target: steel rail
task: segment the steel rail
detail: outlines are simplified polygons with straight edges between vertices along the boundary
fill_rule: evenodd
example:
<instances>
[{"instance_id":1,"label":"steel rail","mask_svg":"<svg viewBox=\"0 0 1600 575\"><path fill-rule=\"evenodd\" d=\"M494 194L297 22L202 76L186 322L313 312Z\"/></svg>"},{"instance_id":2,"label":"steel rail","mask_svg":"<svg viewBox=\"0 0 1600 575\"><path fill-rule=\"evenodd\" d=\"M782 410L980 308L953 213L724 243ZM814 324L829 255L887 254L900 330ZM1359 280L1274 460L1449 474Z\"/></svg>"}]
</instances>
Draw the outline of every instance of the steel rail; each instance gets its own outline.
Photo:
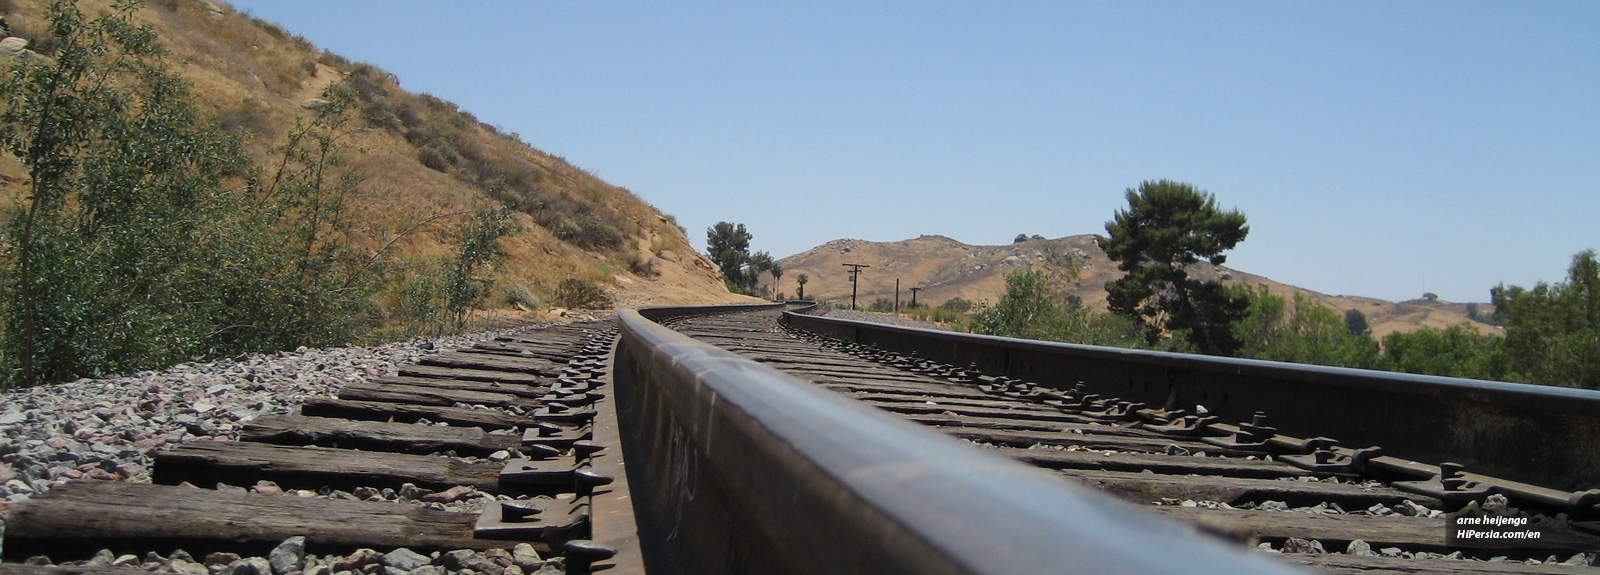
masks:
<instances>
[{"instance_id":1,"label":"steel rail","mask_svg":"<svg viewBox=\"0 0 1600 575\"><path fill-rule=\"evenodd\" d=\"M1153 408L1193 408L1200 404L1227 422L1249 421L1256 411L1265 412L1268 424L1289 435L1331 437L1350 449L1381 445L1384 454L1429 463L1456 462L1475 473L1566 490L1600 488L1600 391L1138 350L1056 343L893 326L788 312L783 319L790 326L881 349L960 366L974 366L984 374L1012 377L1066 390L1081 381L1089 392L1145 403Z\"/></svg>"},{"instance_id":2,"label":"steel rail","mask_svg":"<svg viewBox=\"0 0 1600 575\"><path fill-rule=\"evenodd\" d=\"M667 329L650 320L736 308L622 310L614 379L624 428L622 436L647 566L651 573L920 573L924 574L1149 573L1299 573L1267 556L1221 542L1184 525L1063 481L1044 471L989 452Z\"/></svg>"}]
</instances>

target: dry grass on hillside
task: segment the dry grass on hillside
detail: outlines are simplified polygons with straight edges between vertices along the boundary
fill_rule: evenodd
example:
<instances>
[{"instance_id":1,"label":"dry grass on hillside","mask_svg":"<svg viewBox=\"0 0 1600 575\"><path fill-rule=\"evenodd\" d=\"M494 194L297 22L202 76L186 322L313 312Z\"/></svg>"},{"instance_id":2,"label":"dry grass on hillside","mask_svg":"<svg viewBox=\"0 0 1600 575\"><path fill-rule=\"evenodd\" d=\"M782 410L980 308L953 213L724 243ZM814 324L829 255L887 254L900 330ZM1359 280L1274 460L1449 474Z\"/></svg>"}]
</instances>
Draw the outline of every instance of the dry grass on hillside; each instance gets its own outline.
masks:
<instances>
[{"instance_id":1,"label":"dry grass on hillside","mask_svg":"<svg viewBox=\"0 0 1600 575\"><path fill-rule=\"evenodd\" d=\"M326 53L284 29L206 0L153 0L136 15L155 28L203 107L214 112L218 125L245 138L249 152L265 162L304 111L303 105L333 83L345 82L361 95L361 129L348 137L344 166L365 176L350 207L359 246L373 250L409 230L392 249L398 265L449 255L454 249L453 231L462 218L444 217L512 202L524 232L504 241L509 257L495 272L502 286L524 286L547 301L560 280L575 277L612 287L619 300L664 303L708 303L746 300L728 293L707 260L696 254L675 222L627 190L609 184L555 156L541 152L438 98L405 92L395 78L374 67ZM0 0L0 7L19 35L30 36L36 48L47 49L52 40L43 34L46 0ZM24 178L21 166L8 157L0 159L0 187L15 202ZM111 0L82 0L79 5L90 16L110 10Z\"/></svg>"}]
</instances>

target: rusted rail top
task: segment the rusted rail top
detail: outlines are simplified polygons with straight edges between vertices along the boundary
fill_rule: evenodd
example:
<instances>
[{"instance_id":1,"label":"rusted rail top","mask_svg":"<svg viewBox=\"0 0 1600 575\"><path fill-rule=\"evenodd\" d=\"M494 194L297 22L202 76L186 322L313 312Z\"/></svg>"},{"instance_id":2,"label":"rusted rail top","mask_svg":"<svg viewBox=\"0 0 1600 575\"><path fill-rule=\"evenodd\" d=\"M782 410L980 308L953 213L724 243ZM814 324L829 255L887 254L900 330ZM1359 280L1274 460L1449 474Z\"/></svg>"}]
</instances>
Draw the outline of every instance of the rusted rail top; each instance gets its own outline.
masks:
<instances>
[{"instance_id":1,"label":"rusted rail top","mask_svg":"<svg viewBox=\"0 0 1600 575\"><path fill-rule=\"evenodd\" d=\"M1380 444L1385 454L1430 463L1451 461L1463 464L1467 471L1561 489L1580 490L1600 487L1600 392L1586 390L1252 360L1055 343L910 328L791 313L783 317L790 326L896 352L961 366L974 365L985 374L1009 376L1063 389L1082 381L1090 392L1143 402L1152 407L1187 408L1202 404L1227 423L1246 421L1258 410L1282 433L1301 437L1328 436L1353 449Z\"/></svg>"},{"instance_id":2,"label":"rusted rail top","mask_svg":"<svg viewBox=\"0 0 1600 575\"><path fill-rule=\"evenodd\" d=\"M877 410L662 327L640 314L666 318L686 313L681 307L621 311L615 380L624 429L623 440L650 573L1029 573L1104 572L1131 573L1297 573L1272 559L1210 539L1191 528L1064 482L1046 473Z\"/></svg>"}]
</instances>

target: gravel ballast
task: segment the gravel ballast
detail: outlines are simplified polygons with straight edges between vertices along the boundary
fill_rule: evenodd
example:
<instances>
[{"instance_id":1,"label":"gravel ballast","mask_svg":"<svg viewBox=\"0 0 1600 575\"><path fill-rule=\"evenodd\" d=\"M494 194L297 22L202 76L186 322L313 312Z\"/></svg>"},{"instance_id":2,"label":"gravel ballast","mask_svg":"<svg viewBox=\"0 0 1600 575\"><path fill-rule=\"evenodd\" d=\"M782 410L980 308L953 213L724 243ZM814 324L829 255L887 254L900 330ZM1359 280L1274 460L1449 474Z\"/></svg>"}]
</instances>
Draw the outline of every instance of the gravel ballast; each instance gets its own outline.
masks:
<instances>
[{"instance_id":1,"label":"gravel ballast","mask_svg":"<svg viewBox=\"0 0 1600 575\"><path fill-rule=\"evenodd\" d=\"M187 442L236 440L244 422L264 414L295 413L306 398L333 398L344 384L396 374L399 368L427 355L542 327L532 326L434 338L422 338L370 347L352 346L250 355L233 359L177 365L163 370L112 376L16 390L0 395L0 532L3 542L4 515L16 504L70 480L81 479L150 482L150 462L155 453Z\"/></svg>"}]
</instances>

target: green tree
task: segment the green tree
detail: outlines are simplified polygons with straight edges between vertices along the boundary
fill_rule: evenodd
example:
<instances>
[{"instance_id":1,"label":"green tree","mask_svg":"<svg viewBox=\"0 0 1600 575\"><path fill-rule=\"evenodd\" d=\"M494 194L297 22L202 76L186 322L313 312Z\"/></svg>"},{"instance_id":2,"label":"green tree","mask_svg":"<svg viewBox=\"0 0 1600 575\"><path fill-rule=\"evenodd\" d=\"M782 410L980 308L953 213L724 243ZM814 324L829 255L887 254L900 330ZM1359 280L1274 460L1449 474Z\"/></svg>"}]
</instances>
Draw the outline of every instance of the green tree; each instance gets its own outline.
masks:
<instances>
[{"instance_id":1,"label":"green tree","mask_svg":"<svg viewBox=\"0 0 1600 575\"><path fill-rule=\"evenodd\" d=\"M1006 277L1006 292L996 304L981 303L972 315L970 329L976 333L1062 342L1123 347L1139 347L1142 343L1136 324L1119 316L1095 312L1083 306L1077 298L1061 298L1062 287L1050 278L1060 276L1041 269L1030 268L1009 273Z\"/></svg>"},{"instance_id":2,"label":"green tree","mask_svg":"<svg viewBox=\"0 0 1600 575\"><path fill-rule=\"evenodd\" d=\"M707 229L707 252L711 260L718 265L729 289L737 293L743 293L743 288L746 284L744 270L751 257L749 249L753 237L746 229L744 225L722 221Z\"/></svg>"},{"instance_id":3,"label":"green tree","mask_svg":"<svg viewBox=\"0 0 1600 575\"><path fill-rule=\"evenodd\" d=\"M1268 347L1280 339L1287 329L1288 305L1284 297L1270 293L1266 285L1262 283L1253 293L1242 287L1248 295L1250 303L1247 309L1245 317L1235 324L1235 336L1241 342L1241 347L1237 353L1239 357L1254 358L1264 358Z\"/></svg>"},{"instance_id":4,"label":"green tree","mask_svg":"<svg viewBox=\"0 0 1600 575\"><path fill-rule=\"evenodd\" d=\"M1308 364L1360 368L1371 368L1377 363L1379 352L1377 343L1365 335L1352 334L1343 318L1331 309L1297 293L1294 297L1295 312L1278 338L1267 345L1260 358L1272 360Z\"/></svg>"},{"instance_id":5,"label":"green tree","mask_svg":"<svg viewBox=\"0 0 1600 575\"><path fill-rule=\"evenodd\" d=\"M1574 255L1566 281L1550 285L1540 282L1531 289L1500 284L1491 291L1492 301L1496 308L1493 317L1507 332L1495 356L1495 371L1507 379L1590 389L1600 388L1600 318L1600 264L1596 260L1596 252L1591 249Z\"/></svg>"},{"instance_id":6,"label":"green tree","mask_svg":"<svg viewBox=\"0 0 1600 575\"><path fill-rule=\"evenodd\" d=\"M1006 292L994 306L982 304L973 319L974 332L992 335L1044 340L1049 339L1055 325L1061 320L1062 311L1054 301L1054 287L1048 282L1046 274L1039 270L1030 268L1006 274Z\"/></svg>"},{"instance_id":7,"label":"green tree","mask_svg":"<svg viewBox=\"0 0 1600 575\"><path fill-rule=\"evenodd\" d=\"M1380 364L1384 369L1408 373L1483 379L1494 378L1490 359L1501 342L1499 337L1484 337L1466 323L1440 329L1425 327L1412 332L1395 332L1383 337L1384 354Z\"/></svg>"},{"instance_id":8,"label":"green tree","mask_svg":"<svg viewBox=\"0 0 1600 575\"><path fill-rule=\"evenodd\" d=\"M1235 327L1235 334L1241 342L1240 357L1309 364L1361 368L1370 368L1377 364L1379 352L1377 343L1365 334L1357 335L1350 333L1347 322L1331 309L1301 294L1294 294L1292 307L1284 297L1271 294L1263 284L1257 291L1240 290L1250 298L1249 312Z\"/></svg>"},{"instance_id":9,"label":"green tree","mask_svg":"<svg viewBox=\"0 0 1600 575\"><path fill-rule=\"evenodd\" d=\"M1345 324L1350 334L1358 336L1367 336L1370 332L1370 328L1366 316L1359 309L1350 309L1345 312L1344 317Z\"/></svg>"},{"instance_id":10,"label":"green tree","mask_svg":"<svg viewBox=\"0 0 1600 575\"><path fill-rule=\"evenodd\" d=\"M742 281L742 293L755 295L760 288L759 283L761 275L770 272L779 266L766 251L758 251L750 256L740 274Z\"/></svg>"},{"instance_id":11,"label":"green tree","mask_svg":"<svg viewBox=\"0 0 1600 575\"><path fill-rule=\"evenodd\" d=\"M797 290L797 299L801 300L805 299L804 291L805 287L809 280L808 274L800 274L795 278L798 285Z\"/></svg>"},{"instance_id":12,"label":"green tree","mask_svg":"<svg viewBox=\"0 0 1600 575\"><path fill-rule=\"evenodd\" d=\"M1242 346L1233 333L1233 324L1246 316L1250 302L1242 293L1215 282L1202 282L1188 278L1187 267L1204 259L1217 266L1225 262L1223 252L1234 247L1249 234L1245 216L1236 210L1221 211L1212 195L1186 183L1162 180L1141 182L1139 188L1126 190L1128 209L1117 211L1113 220L1106 223L1107 237L1101 238L1101 247L1126 275L1106 285L1110 310L1143 325L1146 341L1154 346L1167 334L1182 335L1190 348L1211 355L1232 355Z\"/></svg>"}]
</instances>

